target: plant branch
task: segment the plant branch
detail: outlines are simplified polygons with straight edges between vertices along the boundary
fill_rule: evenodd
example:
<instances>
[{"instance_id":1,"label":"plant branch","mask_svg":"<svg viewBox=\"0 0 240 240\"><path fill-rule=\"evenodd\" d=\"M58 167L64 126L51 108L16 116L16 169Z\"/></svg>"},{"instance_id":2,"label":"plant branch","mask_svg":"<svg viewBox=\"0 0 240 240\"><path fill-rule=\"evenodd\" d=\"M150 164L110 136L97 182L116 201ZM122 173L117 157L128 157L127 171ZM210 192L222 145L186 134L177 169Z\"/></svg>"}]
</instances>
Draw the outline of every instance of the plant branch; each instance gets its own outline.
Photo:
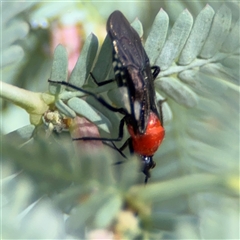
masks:
<instances>
[{"instance_id":1,"label":"plant branch","mask_svg":"<svg viewBox=\"0 0 240 240\"><path fill-rule=\"evenodd\" d=\"M15 104L16 105L24 109L31 115L37 115L40 116L38 118L49 108L49 104L53 103L55 97L46 93L38 93L29 91L0 81L1 90L0 91L0 97ZM33 124L39 124L36 121L30 122Z\"/></svg>"}]
</instances>

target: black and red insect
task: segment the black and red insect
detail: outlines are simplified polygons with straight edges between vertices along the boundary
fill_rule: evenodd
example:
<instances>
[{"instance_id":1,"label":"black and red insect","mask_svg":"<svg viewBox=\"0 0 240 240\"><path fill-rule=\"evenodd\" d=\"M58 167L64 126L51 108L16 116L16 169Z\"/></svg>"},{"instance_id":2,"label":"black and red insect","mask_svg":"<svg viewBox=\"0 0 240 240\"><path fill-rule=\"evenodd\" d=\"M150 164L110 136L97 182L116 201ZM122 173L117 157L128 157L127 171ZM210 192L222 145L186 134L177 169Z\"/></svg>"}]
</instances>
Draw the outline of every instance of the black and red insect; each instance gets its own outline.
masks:
<instances>
[{"instance_id":1,"label":"black and red insect","mask_svg":"<svg viewBox=\"0 0 240 240\"><path fill-rule=\"evenodd\" d=\"M150 175L149 170L156 166L153 160L153 156L163 140L165 133L163 126L161 103L158 111L155 99L154 79L155 79L160 71L160 67L156 66L151 67L150 64L149 59L142 45L141 40L137 32L133 29L128 21L120 11L114 11L110 16L107 22L107 32L112 42L113 52L113 66L116 80L119 87L126 87L129 96L130 110L126 110L125 108L115 108L108 104L104 99L77 87L65 82L57 82L89 94L95 98L110 110L123 114L124 116L120 122L119 129L119 134L117 138L96 138L86 137L73 140L90 140L113 141L122 141L124 124L126 124L130 137L119 150L121 151L128 146L131 152L140 155L143 164L142 171L146 176L145 181L146 183ZM110 79L100 84L109 83Z\"/></svg>"}]
</instances>

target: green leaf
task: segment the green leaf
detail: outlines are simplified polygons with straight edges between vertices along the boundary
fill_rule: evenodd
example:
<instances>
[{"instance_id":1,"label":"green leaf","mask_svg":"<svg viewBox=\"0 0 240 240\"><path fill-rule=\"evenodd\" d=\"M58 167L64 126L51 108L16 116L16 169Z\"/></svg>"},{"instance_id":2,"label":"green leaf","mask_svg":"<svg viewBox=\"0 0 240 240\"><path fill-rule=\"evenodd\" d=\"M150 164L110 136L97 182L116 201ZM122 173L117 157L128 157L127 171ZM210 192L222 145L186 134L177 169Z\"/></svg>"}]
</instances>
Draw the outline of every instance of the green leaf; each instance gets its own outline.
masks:
<instances>
[{"instance_id":1,"label":"green leaf","mask_svg":"<svg viewBox=\"0 0 240 240\"><path fill-rule=\"evenodd\" d=\"M1 213L3 218L1 235L6 239L10 238L13 239L34 239L38 238L65 239L65 235L66 235L64 227L63 214L53 206L50 199L46 198L36 199L36 195L34 189L35 185L29 179L21 175L13 175L1 181L1 199L8 199L8 201L4 203L4 207L1 205ZM41 231L39 228L39 224L42 226ZM17 226L21 226L20 230Z\"/></svg>"},{"instance_id":2,"label":"green leaf","mask_svg":"<svg viewBox=\"0 0 240 240\"><path fill-rule=\"evenodd\" d=\"M122 88L113 89L109 91L108 92L108 96L114 104L118 107L124 107L129 113L130 111L130 105L129 100L128 91L126 87L120 87Z\"/></svg>"},{"instance_id":3,"label":"green leaf","mask_svg":"<svg viewBox=\"0 0 240 240\"><path fill-rule=\"evenodd\" d=\"M16 45L17 40L21 39L27 35L29 31L29 27L27 23L19 19L19 17L17 20L17 15L22 12L34 5L35 3L31 2L27 2L19 4L20 3L14 2L5 2L1 5L2 9L2 33L3 39L1 47L2 53L2 60L0 68L1 67L5 67L11 64L16 63L21 63L19 62L24 56L24 51L22 47L18 45Z\"/></svg>"},{"instance_id":4,"label":"green leaf","mask_svg":"<svg viewBox=\"0 0 240 240\"><path fill-rule=\"evenodd\" d=\"M76 64L71 74L68 82L76 86L81 87L85 82L88 77L94 61L97 52L98 46L98 41L95 35L91 34L92 35L89 35L84 44L83 48Z\"/></svg>"},{"instance_id":5,"label":"green leaf","mask_svg":"<svg viewBox=\"0 0 240 240\"><path fill-rule=\"evenodd\" d=\"M221 80L221 78L218 79L218 78L211 74L207 74L207 72L208 66L204 68L203 67L201 72L194 70L190 70L184 71L179 74L179 78L185 83L186 83L192 87L197 91L201 91L202 93L206 93L210 94L214 91L217 94L221 94L226 91L227 87ZM213 71L213 69L211 65L209 70ZM215 63L214 66L215 68Z\"/></svg>"},{"instance_id":6,"label":"green leaf","mask_svg":"<svg viewBox=\"0 0 240 240\"><path fill-rule=\"evenodd\" d=\"M54 56L51 74L50 76L50 80L61 81L67 81L67 73L68 61L66 49L61 45L59 44L56 48L54 52ZM55 84L53 83L52 85L50 82L49 87L49 93L54 94L52 95L62 92L65 87L61 86L63 85Z\"/></svg>"},{"instance_id":7,"label":"green leaf","mask_svg":"<svg viewBox=\"0 0 240 240\"><path fill-rule=\"evenodd\" d=\"M190 89L182 84L174 78L166 77L167 78L163 77L165 78L161 78L161 81L157 81L155 85L156 85L156 88L163 91L180 104L184 104L183 105L188 107L192 107L196 106L198 102L198 98L196 94Z\"/></svg>"},{"instance_id":8,"label":"green leaf","mask_svg":"<svg viewBox=\"0 0 240 240\"><path fill-rule=\"evenodd\" d=\"M33 134L35 127L34 125L28 125L21 128L6 135L5 134L5 138L9 139L9 141L14 141L14 142L16 145L17 146L26 142L33 137Z\"/></svg>"},{"instance_id":9,"label":"green leaf","mask_svg":"<svg viewBox=\"0 0 240 240\"><path fill-rule=\"evenodd\" d=\"M127 162L124 162L121 167L122 167L121 176L121 181L119 184L120 189L125 190L132 186L133 185L137 182L137 178L139 177L141 183L144 183L144 177L143 173L140 173L141 165L140 159L137 157L132 157L128 159Z\"/></svg>"},{"instance_id":10,"label":"green leaf","mask_svg":"<svg viewBox=\"0 0 240 240\"><path fill-rule=\"evenodd\" d=\"M173 28L171 29L171 33L164 45L164 46L159 57L156 62L156 65L161 66L161 70L166 70L173 62L178 56L182 50L183 47L188 37L192 27L193 21L193 19L190 13L186 10L182 12L182 13L174 24Z\"/></svg>"},{"instance_id":11,"label":"green leaf","mask_svg":"<svg viewBox=\"0 0 240 240\"><path fill-rule=\"evenodd\" d=\"M7 49L2 52L2 59L4 59L1 64L1 67L4 67L8 65L12 64L21 60L24 56L24 52L22 48L20 46L16 45L12 45L12 46L7 48Z\"/></svg>"},{"instance_id":12,"label":"green leaf","mask_svg":"<svg viewBox=\"0 0 240 240\"><path fill-rule=\"evenodd\" d=\"M44 19L53 19L62 14L64 16L65 13L66 15L66 9L72 9L72 11L70 14L72 15L73 10L76 10L77 8L75 4L71 2L59 2L59 4L55 4L54 2L47 2L49 3L45 3L41 4L41 7L36 8L35 11L32 11L30 16L31 22L35 21L36 22L40 22Z\"/></svg>"},{"instance_id":13,"label":"green leaf","mask_svg":"<svg viewBox=\"0 0 240 240\"><path fill-rule=\"evenodd\" d=\"M141 22L137 19L135 19L131 25L136 31L141 38L143 35L143 28Z\"/></svg>"},{"instance_id":14,"label":"green leaf","mask_svg":"<svg viewBox=\"0 0 240 240\"><path fill-rule=\"evenodd\" d=\"M238 20L235 24L230 33L227 37L223 45L222 50L225 52L233 53L234 54L239 47L240 45L239 37L240 31L239 32L240 26L240 19L238 19Z\"/></svg>"},{"instance_id":15,"label":"green leaf","mask_svg":"<svg viewBox=\"0 0 240 240\"><path fill-rule=\"evenodd\" d=\"M162 50L164 43L166 39L169 23L169 18L166 12L161 8L154 21L150 32L147 38L145 45L145 49L148 56L150 56L151 61L151 65L153 65L156 61Z\"/></svg>"},{"instance_id":16,"label":"green leaf","mask_svg":"<svg viewBox=\"0 0 240 240\"><path fill-rule=\"evenodd\" d=\"M228 85L227 83L226 85L227 80L230 79L234 79L233 75L231 73L227 76L225 73L229 74L228 73L226 70L224 73L224 67L219 64L210 64L203 66L200 70L199 74L201 79L202 77L208 86L209 90L216 91L216 93L220 94L227 91ZM200 73L204 73L204 75L203 75Z\"/></svg>"},{"instance_id":17,"label":"green leaf","mask_svg":"<svg viewBox=\"0 0 240 240\"><path fill-rule=\"evenodd\" d=\"M167 104L167 99L166 102L165 101L162 105L163 119L163 123L165 126L165 123L170 122L172 119L172 112L170 107L168 103ZM158 102L163 100L166 98L163 98L157 91L156 94L156 102Z\"/></svg>"},{"instance_id":18,"label":"green leaf","mask_svg":"<svg viewBox=\"0 0 240 240\"><path fill-rule=\"evenodd\" d=\"M71 118L75 118L76 116L76 114L74 110L69 107L60 99L56 101L55 104L55 105L60 112L66 116L70 117Z\"/></svg>"},{"instance_id":19,"label":"green leaf","mask_svg":"<svg viewBox=\"0 0 240 240\"><path fill-rule=\"evenodd\" d=\"M107 118L111 125L109 125L109 127L111 126L110 131L111 135L113 138L117 138L119 133L119 124L121 118L122 118L121 114L119 117L119 114L115 114L110 110L105 107L103 107L103 105L95 99L91 97L87 97L87 103L89 103L95 109L99 112L100 112ZM103 131L100 133L105 137L109 137L109 134L104 134L107 132ZM110 103L111 103L110 99L109 101L106 101ZM107 100L107 98L104 99ZM108 125L108 123L106 124Z\"/></svg>"},{"instance_id":20,"label":"green leaf","mask_svg":"<svg viewBox=\"0 0 240 240\"><path fill-rule=\"evenodd\" d=\"M219 50L226 38L229 32L231 24L231 12L229 8L228 8L224 5L222 5L222 6L217 12L214 17L210 32L202 49L200 55L203 58L208 58L206 59L213 57L215 53Z\"/></svg>"},{"instance_id":21,"label":"green leaf","mask_svg":"<svg viewBox=\"0 0 240 240\"><path fill-rule=\"evenodd\" d=\"M192 192L206 191L214 186L215 188L220 186L223 181L221 177L218 177L213 175L209 175L197 175L187 176L162 183L150 184L143 192L142 188L133 188L132 193L134 197L142 199L143 202L151 201L152 203L170 199L176 197L180 195L194 193Z\"/></svg>"},{"instance_id":22,"label":"green leaf","mask_svg":"<svg viewBox=\"0 0 240 240\"><path fill-rule=\"evenodd\" d=\"M90 219L90 218L94 216L95 214L109 198L109 193L105 191L100 192L91 196L89 196L89 199L78 206L74 211L68 218L66 223L67 231L73 233L78 232Z\"/></svg>"},{"instance_id":23,"label":"green leaf","mask_svg":"<svg viewBox=\"0 0 240 240\"><path fill-rule=\"evenodd\" d=\"M121 209L122 205L122 198L114 193L113 195L109 197L103 206L97 211L94 221L94 225L99 228L105 228L109 226L116 216Z\"/></svg>"},{"instance_id":24,"label":"green leaf","mask_svg":"<svg viewBox=\"0 0 240 240\"><path fill-rule=\"evenodd\" d=\"M25 3L19 2L3 2L2 7L2 18L3 20L2 24L4 25L12 18L22 12L34 5L37 3L33 2L23 2Z\"/></svg>"},{"instance_id":25,"label":"green leaf","mask_svg":"<svg viewBox=\"0 0 240 240\"><path fill-rule=\"evenodd\" d=\"M83 116L90 120L92 122L98 125L98 127L107 132L110 132L111 126L111 124L105 116L104 118L104 115L97 111L92 107L85 101L79 98L71 98L67 103L70 107L72 109L78 114L81 116Z\"/></svg>"},{"instance_id":26,"label":"green leaf","mask_svg":"<svg viewBox=\"0 0 240 240\"><path fill-rule=\"evenodd\" d=\"M103 43L100 51L94 68L92 72L92 73L98 83L99 82L105 81L112 67L112 47L110 38L107 36L104 41Z\"/></svg>"},{"instance_id":27,"label":"green leaf","mask_svg":"<svg viewBox=\"0 0 240 240\"><path fill-rule=\"evenodd\" d=\"M186 65L190 63L197 57L200 52L203 45L208 35L212 22L212 20L214 16L214 11L211 6L207 5L198 15L195 21L193 28L187 41L180 56L178 63L181 65Z\"/></svg>"},{"instance_id":28,"label":"green leaf","mask_svg":"<svg viewBox=\"0 0 240 240\"><path fill-rule=\"evenodd\" d=\"M3 40L1 48L4 49L14 43L16 40L21 39L27 35L29 31L29 26L26 22L22 21L16 21L12 22L11 22L5 30L4 33L5 36L8 36L3 38Z\"/></svg>"}]
</instances>

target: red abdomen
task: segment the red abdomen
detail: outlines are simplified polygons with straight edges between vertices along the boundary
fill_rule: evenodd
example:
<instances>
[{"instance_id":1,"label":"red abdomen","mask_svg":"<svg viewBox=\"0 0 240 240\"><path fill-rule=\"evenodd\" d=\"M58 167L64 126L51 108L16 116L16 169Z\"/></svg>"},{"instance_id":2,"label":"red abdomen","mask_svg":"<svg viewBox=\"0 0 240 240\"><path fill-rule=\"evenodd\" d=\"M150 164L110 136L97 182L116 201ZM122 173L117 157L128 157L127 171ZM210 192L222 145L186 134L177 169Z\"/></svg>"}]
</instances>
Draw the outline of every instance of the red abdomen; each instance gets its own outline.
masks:
<instances>
[{"instance_id":1,"label":"red abdomen","mask_svg":"<svg viewBox=\"0 0 240 240\"><path fill-rule=\"evenodd\" d=\"M151 111L148 122L146 130L144 134L137 133L135 134L133 130L133 127L130 125L126 126L128 127L129 134L131 135L134 152L139 154L143 156L152 156L156 152L162 141L164 137L165 133L165 131L161 124L161 123L158 117L152 112Z\"/></svg>"}]
</instances>

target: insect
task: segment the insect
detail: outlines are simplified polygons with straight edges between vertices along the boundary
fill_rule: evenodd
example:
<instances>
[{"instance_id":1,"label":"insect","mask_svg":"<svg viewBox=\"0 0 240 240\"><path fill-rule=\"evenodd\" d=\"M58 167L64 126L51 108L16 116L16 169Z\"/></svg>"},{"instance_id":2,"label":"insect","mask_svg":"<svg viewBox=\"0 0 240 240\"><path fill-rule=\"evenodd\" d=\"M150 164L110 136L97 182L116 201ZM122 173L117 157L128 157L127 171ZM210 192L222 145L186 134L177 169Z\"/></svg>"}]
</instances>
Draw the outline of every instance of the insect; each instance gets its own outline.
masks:
<instances>
[{"instance_id":1,"label":"insect","mask_svg":"<svg viewBox=\"0 0 240 240\"><path fill-rule=\"evenodd\" d=\"M110 16L107 23L107 31L113 43L113 64L115 76L119 86L126 86L129 92L130 110L131 108L130 114L128 114L124 117L130 136L131 136L123 146L129 145L131 151L137 153L142 157L143 165L143 171L146 176L145 183L148 179L150 177L149 170L155 166L155 163L152 158L163 140L165 133L163 126L162 114L160 105L160 114L158 113L155 101L155 91L153 82L160 71L159 66L150 67L149 59L142 45L141 40L138 34L131 26L123 14L119 11L115 11Z\"/></svg>"},{"instance_id":2,"label":"insect","mask_svg":"<svg viewBox=\"0 0 240 240\"><path fill-rule=\"evenodd\" d=\"M130 107L129 111L124 108L116 108L107 103L104 99L86 91L78 88L68 83L59 82L75 89L88 93L109 109L115 112L118 112L124 115L119 125L119 133L117 138L95 138L87 137L75 139L73 140L90 140L113 141L122 141L124 124L126 124L130 136L128 139L119 150L122 151L128 146L131 153L135 153L141 156L142 163L143 165L142 170L145 175L145 184L150 176L150 169L154 168L156 164L153 160L153 156L163 140L165 133L162 116L161 105L163 101L160 102L160 111L158 112L155 100L154 80L160 72L160 68L157 66L150 67L149 59L142 45L141 40L137 32L133 29L128 21L120 11L114 11L107 20L107 32L112 42L113 50L113 59L112 59L115 78L119 87L123 87L127 88ZM105 83L109 83L108 79ZM95 82L96 81L92 75Z\"/></svg>"}]
</instances>

